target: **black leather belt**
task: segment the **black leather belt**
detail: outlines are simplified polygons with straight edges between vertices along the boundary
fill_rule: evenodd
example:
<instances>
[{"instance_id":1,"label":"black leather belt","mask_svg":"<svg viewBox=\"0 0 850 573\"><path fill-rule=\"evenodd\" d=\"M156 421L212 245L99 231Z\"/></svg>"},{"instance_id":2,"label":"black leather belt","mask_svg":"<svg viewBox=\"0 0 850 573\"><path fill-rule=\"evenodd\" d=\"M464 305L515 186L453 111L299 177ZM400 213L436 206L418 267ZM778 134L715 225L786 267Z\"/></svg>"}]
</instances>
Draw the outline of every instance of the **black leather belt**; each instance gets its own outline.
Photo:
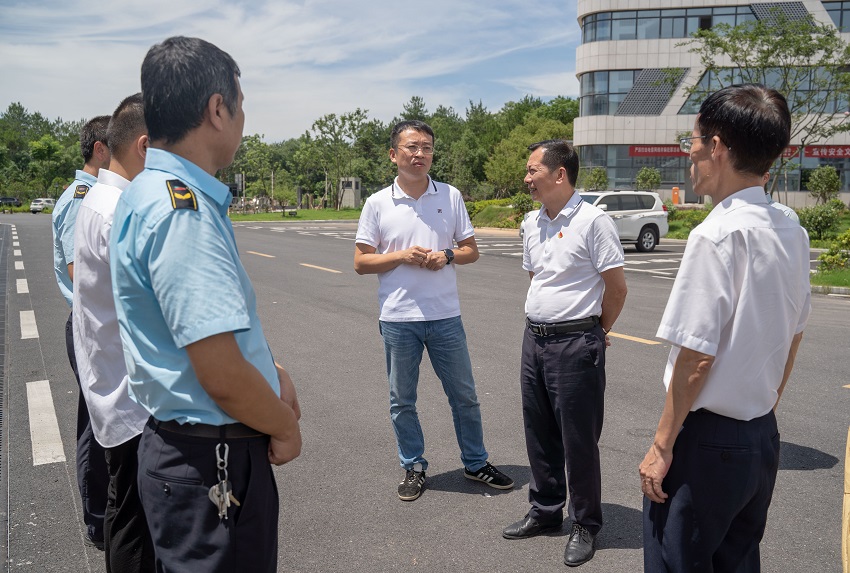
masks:
<instances>
[{"instance_id":1,"label":"black leather belt","mask_svg":"<svg viewBox=\"0 0 850 573\"><path fill-rule=\"evenodd\" d=\"M187 436L219 439L220 438L231 439L261 437L265 435L241 423L227 424L223 426L216 426L198 423L194 424L189 423L181 424L173 420L169 421L158 421L151 417L150 422L154 429ZM225 431L222 436L222 429Z\"/></svg>"},{"instance_id":2,"label":"black leather belt","mask_svg":"<svg viewBox=\"0 0 850 573\"><path fill-rule=\"evenodd\" d=\"M595 327L599 322L599 316L592 316L582 319L553 323L536 323L526 319L527 326L532 333L540 337L544 337L589 330Z\"/></svg>"}]
</instances>

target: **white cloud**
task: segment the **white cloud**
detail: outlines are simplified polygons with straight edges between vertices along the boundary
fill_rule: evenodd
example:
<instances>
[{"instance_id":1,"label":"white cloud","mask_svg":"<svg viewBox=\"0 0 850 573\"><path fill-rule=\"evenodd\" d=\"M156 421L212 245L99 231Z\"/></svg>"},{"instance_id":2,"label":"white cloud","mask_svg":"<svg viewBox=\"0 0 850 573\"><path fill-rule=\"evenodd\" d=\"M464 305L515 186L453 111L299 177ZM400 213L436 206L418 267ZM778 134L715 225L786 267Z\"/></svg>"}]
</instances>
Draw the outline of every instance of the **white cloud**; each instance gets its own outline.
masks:
<instances>
[{"instance_id":1,"label":"white cloud","mask_svg":"<svg viewBox=\"0 0 850 573\"><path fill-rule=\"evenodd\" d=\"M110 112L123 97L138 90L140 64L149 46L171 35L201 36L233 55L242 69L246 103L246 133L265 133L270 141L301 135L319 116L362 108L386 122L399 113L412 95L421 95L432 109L439 105L454 106L461 114L469 100L482 101L492 109L528 93L542 97L574 94L577 89L560 66L572 68L579 34L572 3L528 3L518 0L496 0L486 3L469 0L434 0L428 4L326 0L248 1L214 0L201 4L180 0L114 0L107 6L81 0L12 2L0 23L0 111L14 100L51 118L77 119ZM556 70L550 74L534 75L533 70Z\"/></svg>"}]
</instances>

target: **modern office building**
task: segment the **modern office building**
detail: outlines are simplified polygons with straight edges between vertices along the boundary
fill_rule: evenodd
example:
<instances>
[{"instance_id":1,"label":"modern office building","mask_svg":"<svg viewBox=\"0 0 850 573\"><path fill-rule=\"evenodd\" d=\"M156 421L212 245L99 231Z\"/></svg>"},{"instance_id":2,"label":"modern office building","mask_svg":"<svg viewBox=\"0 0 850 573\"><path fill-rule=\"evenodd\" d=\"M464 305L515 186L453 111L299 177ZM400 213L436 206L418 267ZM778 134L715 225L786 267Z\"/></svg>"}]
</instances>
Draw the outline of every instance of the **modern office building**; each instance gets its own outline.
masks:
<instances>
[{"instance_id":1,"label":"modern office building","mask_svg":"<svg viewBox=\"0 0 850 573\"><path fill-rule=\"evenodd\" d=\"M574 121L574 141L579 151L582 167L605 167L611 188L633 188L636 172L646 166L659 168L662 176L662 189L677 186L686 191L689 201L694 199L690 186L688 157L678 149L677 136L692 130L700 101L689 100L686 89L701 82L706 85L714 79L703 74L699 56L679 45L696 31L723 23L736 25L744 21L770 17L777 8L791 18L811 17L824 24L837 26L845 42L850 40L850 1L740 2L725 0L577 0L577 13L583 40L576 53L576 71L580 84L580 117ZM808 193L800 192L801 174L820 165L833 165L840 173L843 200L850 200L850 132L805 147L802 167L789 172L779 183L782 199L797 207L811 202ZM835 101L835 112L843 114L847 109L849 93ZM792 140L789 154L801 143ZM670 85L677 86L671 95Z\"/></svg>"}]
</instances>

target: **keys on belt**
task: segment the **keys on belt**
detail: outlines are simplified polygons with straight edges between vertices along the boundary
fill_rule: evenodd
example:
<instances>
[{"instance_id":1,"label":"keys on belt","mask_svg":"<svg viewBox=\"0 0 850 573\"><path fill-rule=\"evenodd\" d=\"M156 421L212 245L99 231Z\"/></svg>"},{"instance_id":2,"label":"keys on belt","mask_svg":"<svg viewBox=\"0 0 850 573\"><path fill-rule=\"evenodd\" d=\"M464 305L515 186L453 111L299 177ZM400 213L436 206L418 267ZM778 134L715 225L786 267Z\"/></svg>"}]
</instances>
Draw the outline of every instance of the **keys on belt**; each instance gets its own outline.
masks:
<instances>
[{"instance_id":1,"label":"keys on belt","mask_svg":"<svg viewBox=\"0 0 850 573\"><path fill-rule=\"evenodd\" d=\"M527 326L531 332L537 336L544 337L589 330L595 327L599 322L599 316L592 316L586 318L568 321L553 323L536 323L527 318L526 320Z\"/></svg>"}]
</instances>

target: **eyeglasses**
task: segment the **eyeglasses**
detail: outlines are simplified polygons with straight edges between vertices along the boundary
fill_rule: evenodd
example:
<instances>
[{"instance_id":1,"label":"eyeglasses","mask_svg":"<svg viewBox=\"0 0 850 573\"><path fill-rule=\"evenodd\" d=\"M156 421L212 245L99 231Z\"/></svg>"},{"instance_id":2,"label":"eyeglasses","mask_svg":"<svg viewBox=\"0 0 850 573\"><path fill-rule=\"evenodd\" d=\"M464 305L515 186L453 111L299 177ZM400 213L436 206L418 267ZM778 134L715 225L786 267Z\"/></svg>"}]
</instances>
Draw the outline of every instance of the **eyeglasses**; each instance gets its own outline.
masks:
<instances>
[{"instance_id":1,"label":"eyeglasses","mask_svg":"<svg viewBox=\"0 0 850 573\"><path fill-rule=\"evenodd\" d=\"M434 151L434 147L429 145L421 146L413 144L402 147L411 155L414 155L420 151L426 156L433 155Z\"/></svg>"},{"instance_id":2,"label":"eyeglasses","mask_svg":"<svg viewBox=\"0 0 850 573\"><path fill-rule=\"evenodd\" d=\"M702 139L708 137L706 134L701 136L697 136L684 138L679 139L680 146L680 150L684 153L690 153L694 139Z\"/></svg>"}]
</instances>

